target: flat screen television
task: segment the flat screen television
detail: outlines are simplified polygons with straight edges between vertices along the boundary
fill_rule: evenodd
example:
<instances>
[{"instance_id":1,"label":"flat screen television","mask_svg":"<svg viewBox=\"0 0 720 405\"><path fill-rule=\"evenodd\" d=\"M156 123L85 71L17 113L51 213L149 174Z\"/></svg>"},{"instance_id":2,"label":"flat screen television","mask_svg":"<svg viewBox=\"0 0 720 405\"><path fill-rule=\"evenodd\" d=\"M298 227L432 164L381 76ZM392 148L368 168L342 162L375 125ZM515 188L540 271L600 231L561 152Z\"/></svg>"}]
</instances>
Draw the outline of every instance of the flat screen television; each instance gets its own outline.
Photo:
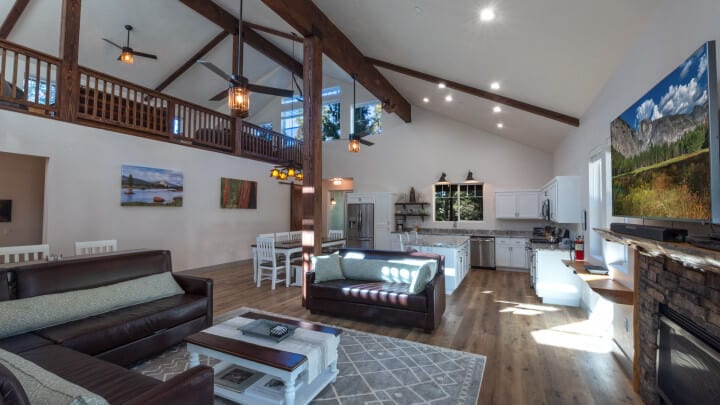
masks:
<instances>
[{"instance_id":1,"label":"flat screen television","mask_svg":"<svg viewBox=\"0 0 720 405\"><path fill-rule=\"evenodd\" d=\"M0 222L11 222L12 218L12 200L6 200L0 199Z\"/></svg>"},{"instance_id":2,"label":"flat screen television","mask_svg":"<svg viewBox=\"0 0 720 405\"><path fill-rule=\"evenodd\" d=\"M717 78L714 40L703 45L611 123L612 208L614 216L669 220L695 221L720 223L720 147L718 137L718 123Z\"/></svg>"}]
</instances>

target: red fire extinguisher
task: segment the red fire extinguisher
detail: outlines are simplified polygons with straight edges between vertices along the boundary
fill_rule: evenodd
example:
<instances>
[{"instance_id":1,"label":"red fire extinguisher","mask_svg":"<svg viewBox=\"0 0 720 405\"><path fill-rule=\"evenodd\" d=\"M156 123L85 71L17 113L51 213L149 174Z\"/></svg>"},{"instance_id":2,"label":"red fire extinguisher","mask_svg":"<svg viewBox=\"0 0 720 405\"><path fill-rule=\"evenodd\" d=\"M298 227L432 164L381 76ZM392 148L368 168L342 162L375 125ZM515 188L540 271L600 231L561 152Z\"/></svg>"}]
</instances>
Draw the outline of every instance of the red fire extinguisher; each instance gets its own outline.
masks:
<instances>
[{"instance_id":1,"label":"red fire extinguisher","mask_svg":"<svg viewBox=\"0 0 720 405\"><path fill-rule=\"evenodd\" d=\"M584 237L581 235L579 235L574 242L574 249L575 260L578 261L584 261Z\"/></svg>"}]
</instances>

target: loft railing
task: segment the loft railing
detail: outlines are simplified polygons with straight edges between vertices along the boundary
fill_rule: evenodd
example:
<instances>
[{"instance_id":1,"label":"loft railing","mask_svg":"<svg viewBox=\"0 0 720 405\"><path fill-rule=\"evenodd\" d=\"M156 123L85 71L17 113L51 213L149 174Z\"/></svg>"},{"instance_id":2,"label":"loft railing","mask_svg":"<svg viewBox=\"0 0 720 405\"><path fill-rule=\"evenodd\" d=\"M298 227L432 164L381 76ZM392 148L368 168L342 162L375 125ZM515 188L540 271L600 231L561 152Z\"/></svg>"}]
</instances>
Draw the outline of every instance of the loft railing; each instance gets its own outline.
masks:
<instances>
[{"instance_id":1,"label":"loft railing","mask_svg":"<svg viewBox=\"0 0 720 405\"><path fill-rule=\"evenodd\" d=\"M302 141L297 140L261 127L248 123L244 122L241 131L241 150L243 156L253 157L266 157L276 162L302 162Z\"/></svg>"},{"instance_id":2,"label":"loft railing","mask_svg":"<svg viewBox=\"0 0 720 405\"><path fill-rule=\"evenodd\" d=\"M7 109L26 111L36 114L54 117L57 113L57 107L55 101L55 86L58 80L60 62L58 58L48 55L14 44L4 41L0 41L0 107Z\"/></svg>"},{"instance_id":3,"label":"loft railing","mask_svg":"<svg viewBox=\"0 0 720 405\"><path fill-rule=\"evenodd\" d=\"M235 119L229 116L84 67L79 67L79 98L73 121L78 124L101 127L159 140L197 147L273 163L292 161L302 163L302 141ZM15 110L50 117L58 118L58 107L55 101L56 88L61 88L61 60L0 39L0 108Z\"/></svg>"}]
</instances>

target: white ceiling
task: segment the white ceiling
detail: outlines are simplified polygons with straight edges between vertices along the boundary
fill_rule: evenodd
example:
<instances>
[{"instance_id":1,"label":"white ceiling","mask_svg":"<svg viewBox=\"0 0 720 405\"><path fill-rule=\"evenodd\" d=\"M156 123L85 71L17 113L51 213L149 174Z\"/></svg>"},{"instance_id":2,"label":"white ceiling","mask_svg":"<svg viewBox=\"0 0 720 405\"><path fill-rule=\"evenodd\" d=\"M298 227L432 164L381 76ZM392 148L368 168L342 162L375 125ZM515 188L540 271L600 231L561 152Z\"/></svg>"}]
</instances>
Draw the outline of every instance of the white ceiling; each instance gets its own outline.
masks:
<instances>
[{"instance_id":1,"label":"white ceiling","mask_svg":"<svg viewBox=\"0 0 720 405\"><path fill-rule=\"evenodd\" d=\"M577 117L581 116L619 63L660 0L548 0L538 1L516 0L372 0L356 1L314 0L318 5L364 54L486 90L494 79L502 83L501 94ZM82 0L80 64L152 89L219 32L220 28L176 0ZM552 150L571 129L566 125L507 107L499 116L491 113L492 103L455 91L452 104L441 100L449 91L441 91L433 84L380 69L410 103L435 111L478 128L545 150ZM57 56L61 0L32 0L8 40ZM166 93L212 108L222 108L223 102L206 101L226 86L224 81L200 66L194 66L166 89ZM249 47L245 47L244 73L252 83L291 89L289 73ZM158 61L136 58L134 66L116 62L118 50L100 39L104 37L122 44L125 39L124 24L134 25L130 45L137 50L158 55ZM245 0L245 20L289 32L292 28L258 0ZM232 40L227 38L205 57L224 69L231 70ZM286 39L262 33L270 41L302 61L302 46ZM479 24L477 11L488 4L494 4L498 19L490 24ZM324 57L324 74L350 83L350 76ZM253 95L252 112L258 111L274 98L263 95ZM238 16L238 0L215 0L228 11ZM13 1L0 1L0 20L4 19ZM495 127L499 119L506 125L501 131ZM432 98L429 104L422 103L423 96Z\"/></svg>"}]
</instances>

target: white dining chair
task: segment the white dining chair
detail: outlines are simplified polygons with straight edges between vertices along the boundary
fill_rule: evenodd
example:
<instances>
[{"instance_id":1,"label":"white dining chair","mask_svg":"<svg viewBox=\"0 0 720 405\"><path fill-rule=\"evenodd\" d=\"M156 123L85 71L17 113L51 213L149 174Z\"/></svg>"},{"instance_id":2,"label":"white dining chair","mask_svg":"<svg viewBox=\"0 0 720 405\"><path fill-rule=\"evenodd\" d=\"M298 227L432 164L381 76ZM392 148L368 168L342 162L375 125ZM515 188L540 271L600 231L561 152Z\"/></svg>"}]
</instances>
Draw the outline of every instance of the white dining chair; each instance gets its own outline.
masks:
<instances>
[{"instance_id":1,"label":"white dining chair","mask_svg":"<svg viewBox=\"0 0 720 405\"><path fill-rule=\"evenodd\" d=\"M274 240L275 238L275 234L273 233L267 233L263 234L258 234L256 238L270 238Z\"/></svg>"},{"instance_id":2,"label":"white dining chair","mask_svg":"<svg viewBox=\"0 0 720 405\"><path fill-rule=\"evenodd\" d=\"M41 245L28 245L20 246L0 247L0 258L2 262L6 264L11 263L15 263L31 261L37 261L46 259L49 255L49 244L43 244Z\"/></svg>"},{"instance_id":3,"label":"white dining chair","mask_svg":"<svg viewBox=\"0 0 720 405\"><path fill-rule=\"evenodd\" d=\"M98 241L93 241L75 242L75 254L79 256L80 255L86 255L107 253L114 252L118 251L117 244L117 240L96 240Z\"/></svg>"},{"instance_id":4,"label":"white dining chair","mask_svg":"<svg viewBox=\"0 0 720 405\"><path fill-rule=\"evenodd\" d=\"M328 235L330 239L343 239L344 233L344 231L342 230L329 230L329 235Z\"/></svg>"},{"instance_id":5,"label":"white dining chair","mask_svg":"<svg viewBox=\"0 0 720 405\"><path fill-rule=\"evenodd\" d=\"M271 238L256 238L256 248L258 260L257 269L257 287L260 288L262 280L270 280L272 290L274 290L277 282L284 281L288 284L286 270L284 261L277 257L275 249L275 241ZM281 272L285 274L285 278L279 280L277 274ZM268 277L263 274L266 270L270 272L270 276Z\"/></svg>"},{"instance_id":6,"label":"white dining chair","mask_svg":"<svg viewBox=\"0 0 720 405\"><path fill-rule=\"evenodd\" d=\"M279 233L275 233L275 241L278 242L282 242L289 241L291 240L290 236L290 232L277 232Z\"/></svg>"},{"instance_id":7,"label":"white dining chair","mask_svg":"<svg viewBox=\"0 0 720 405\"><path fill-rule=\"evenodd\" d=\"M302 231L293 231L289 232L290 236L290 240L297 241L301 241L302 239Z\"/></svg>"}]
</instances>

